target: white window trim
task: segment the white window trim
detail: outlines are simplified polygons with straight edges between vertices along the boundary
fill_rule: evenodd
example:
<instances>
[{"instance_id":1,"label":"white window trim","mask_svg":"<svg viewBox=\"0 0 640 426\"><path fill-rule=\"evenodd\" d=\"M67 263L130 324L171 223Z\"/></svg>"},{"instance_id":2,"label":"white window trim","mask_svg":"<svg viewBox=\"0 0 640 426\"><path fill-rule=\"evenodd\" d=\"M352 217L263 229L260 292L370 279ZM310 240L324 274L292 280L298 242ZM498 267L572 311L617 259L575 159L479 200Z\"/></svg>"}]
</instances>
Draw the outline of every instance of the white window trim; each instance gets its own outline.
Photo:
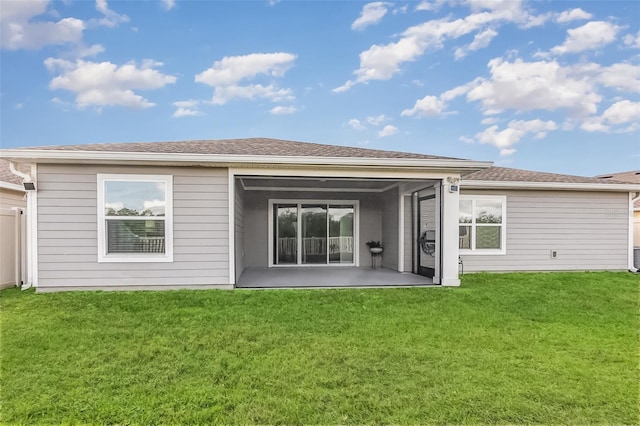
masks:
<instances>
[{"instance_id":1,"label":"white window trim","mask_svg":"<svg viewBox=\"0 0 640 426\"><path fill-rule=\"evenodd\" d=\"M269 199L268 206L268 267L286 268L291 267L348 267L359 266L359 200L337 200L315 199ZM354 262L350 263L305 264L300 263L301 251L298 250L298 264L273 264L273 258L274 254L273 251L274 225L273 208L274 204L296 204L299 210L302 204L352 204L354 208ZM298 219L298 235L300 235L301 229L301 223Z\"/></svg>"},{"instance_id":2,"label":"white window trim","mask_svg":"<svg viewBox=\"0 0 640 426\"><path fill-rule=\"evenodd\" d=\"M173 175L145 175L123 174L97 174L97 203L98 259L98 263L121 262L136 262L140 263L153 262L173 262ZM105 209L105 182L108 181L164 182L165 186L165 216L161 219L155 218L152 220L164 220L165 224L165 253L137 253L115 254L107 254L106 224ZM139 217L123 217L122 220L129 220L140 219Z\"/></svg>"},{"instance_id":3,"label":"white window trim","mask_svg":"<svg viewBox=\"0 0 640 426\"><path fill-rule=\"evenodd\" d=\"M472 217L472 223L468 224L459 223L458 226L471 226L472 229L470 239L471 249L459 249L459 255L506 255L506 234L507 218L506 214L507 210L507 196L491 195L460 195L460 201L469 200L473 202L472 214L475 214L475 200L500 200L502 204L501 242L501 249L475 249L475 230L476 226L485 226L482 224L479 225L475 223L475 217ZM488 226L495 226L498 224L485 224Z\"/></svg>"}]
</instances>

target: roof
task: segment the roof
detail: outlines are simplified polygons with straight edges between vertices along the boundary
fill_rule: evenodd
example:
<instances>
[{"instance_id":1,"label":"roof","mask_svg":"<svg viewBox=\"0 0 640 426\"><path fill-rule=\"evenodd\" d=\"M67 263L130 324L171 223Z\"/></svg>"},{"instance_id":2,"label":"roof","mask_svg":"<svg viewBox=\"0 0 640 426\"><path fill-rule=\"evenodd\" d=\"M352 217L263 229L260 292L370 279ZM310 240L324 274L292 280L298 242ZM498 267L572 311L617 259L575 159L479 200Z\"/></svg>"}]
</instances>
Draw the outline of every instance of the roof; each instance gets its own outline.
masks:
<instances>
[{"instance_id":1,"label":"roof","mask_svg":"<svg viewBox=\"0 0 640 426\"><path fill-rule=\"evenodd\" d=\"M588 177L542 172L494 166L471 173L463 177L462 181L464 188L491 189L512 189L555 190L598 191L633 192L640 192L640 183L624 182L593 177Z\"/></svg>"},{"instance_id":2,"label":"roof","mask_svg":"<svg viewBox=\"0 0 640 426\"><path fill-rule=\"evenodd\" d=\"M640 170L634 170L630 171L600 175L596 176L597 178L605 180L612 180L620 182L640 183Z\"/></svg>"},{"instance_id":3,"label":"roof","mask_svg":"<svg viewBox=\"0 0 640 426\"><path fill-rule=\"evenodd\" d=\"M509 182L528 182L551 183L599 184L620 184L620 181L599 179L601 178L588 177L551 173L493 166L489 168L472 173L464 177L463 181L486 181Z\"/></svg>"},{"instance_id":4,"label":"roof","mask_svg":"<svg viewBox=\"0 0 640 426\"><path fill-rule=\"evenodd\" d=\"M22 178L13 174L9 167L9 162L4 160L0 159L0 182L9 183L9 184L18 185L22 186Z\"/></svg>"},{"instance_id":5,"label":"roof","mask_svg":"<svg viewBox=\"0 0 640 426\"><path fill-rule=\"evenodd\" d=\"M597 178L607 181L620 181L640 184L640 170L633 170L631 171L614 173L610 174L602 175L597 176ZM634 202L634 210L640 210L640 198Z\"/></svg>"},{"instance_id":6,"label":"roof","mask_svg":"<svg viewBox=\"0 0 640 426\"><path fill-rule=\"evenodd\" d=\"M97 144L33 147L28 149L40 150L120 152L168 153L183 154L247 155L290 157L311 157L401 159L439 159L462 160L457 158L393 151L361 148L284 140L265 138L247 138L243 139L203 140L168 142L103 143Z\"/></svg>"}]
</instances>

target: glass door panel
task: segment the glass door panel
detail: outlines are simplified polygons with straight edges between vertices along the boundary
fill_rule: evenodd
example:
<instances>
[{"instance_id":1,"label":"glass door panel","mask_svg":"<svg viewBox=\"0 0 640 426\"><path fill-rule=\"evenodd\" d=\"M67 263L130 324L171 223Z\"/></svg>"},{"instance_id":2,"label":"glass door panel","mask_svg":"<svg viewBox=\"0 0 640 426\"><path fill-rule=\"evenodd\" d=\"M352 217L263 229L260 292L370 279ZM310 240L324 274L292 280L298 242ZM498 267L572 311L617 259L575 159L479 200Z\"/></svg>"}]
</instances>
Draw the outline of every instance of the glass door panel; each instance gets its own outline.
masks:
<instances>
[{"instance_id":1,"label":"glass door panel","mask_svg":"<svg viewBox=\"0 0 640 426\"><path fill-rule=\"evenodd\" d=\"M297 234L298 210L296 204L288 205L281 204L274 206L274 212L277 218L276 222L275 243L276 246L274 252L275 255L274 264L296 264L298 255L298 243Z\"/></svg>"},{"instance_id":2,"label":"glass door panel","mask_svg":"<svg viewBox=\"0 0 640 426\"><path fill-rule=\"evenodd\" d=\"M302 264L327 264L327 205L318 205L304 204L301 206L302 242Z\"/></svg>"},{"instance_id":3,"label":"glass door panel","mask_svg":"<svg viewBox=\"0 0 640 426\"><path fill-rule=\"evenodd\" d=\"M354 259L354 234L353 230L354 220L354 206L350 205L329 205L329 237L328 241L329 259L329 263L353 263Z\"/></svg>"},{"instance_id":4,"label":"glass door panel","mask_svg":"<svg viewBox=\"0 0 640 426\"><path fill-rule=\"evenodd\" d=\"M435 271L435 265L437 245L436 228L436 216L437 212L435 195L429 195L418 198L418 230L419 234L418 239L418 274L430 277L434 277Z\"/></svg>"}]
</instances>

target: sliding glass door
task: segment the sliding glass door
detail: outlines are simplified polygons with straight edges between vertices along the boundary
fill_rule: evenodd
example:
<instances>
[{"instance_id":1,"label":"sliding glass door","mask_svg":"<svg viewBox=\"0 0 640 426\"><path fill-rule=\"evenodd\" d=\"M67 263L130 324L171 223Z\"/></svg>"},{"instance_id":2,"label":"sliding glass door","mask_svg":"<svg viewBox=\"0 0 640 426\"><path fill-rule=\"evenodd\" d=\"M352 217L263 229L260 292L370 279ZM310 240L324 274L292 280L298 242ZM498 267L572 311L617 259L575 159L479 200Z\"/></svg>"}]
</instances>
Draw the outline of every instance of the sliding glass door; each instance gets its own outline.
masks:
<instances>
[{"instance_id":1,"label":"sliding glass door","mask_svg":"<svg viewBox=\"0 0 640 426\"><path fill-rule=\"evenodd\" d=\"M297 205L285 205L280 205L274 206L274 212L276 228L276 237L274 243L275 264L296 264L298 257L297 231L298 229L298 210Z\"/></svg>"},{"instance_id":2,"label":"sliding glass door","mask_svg":"<svg viewBox=\"0 0 640 426\"><path fill-rule=\"evenodd\" d=\"M354 264L355 257L354 253L355 243L354 239L355 203L329 203L315 202L313 203L273 203L273 211L273 265L316 265L339 264Z\"/></svg>"},{"instance_id":3,"label":"sliding glass door","mask_svg":"<svg viewBox=\"0 0 640 426\"><path fill-rule=\"evenodd\" d=\"M329 219L328 223L329 233L329 263L347 263L349 264L354 262L354 209L352 205L329 205Z\"/></svg>"}]
</instances>

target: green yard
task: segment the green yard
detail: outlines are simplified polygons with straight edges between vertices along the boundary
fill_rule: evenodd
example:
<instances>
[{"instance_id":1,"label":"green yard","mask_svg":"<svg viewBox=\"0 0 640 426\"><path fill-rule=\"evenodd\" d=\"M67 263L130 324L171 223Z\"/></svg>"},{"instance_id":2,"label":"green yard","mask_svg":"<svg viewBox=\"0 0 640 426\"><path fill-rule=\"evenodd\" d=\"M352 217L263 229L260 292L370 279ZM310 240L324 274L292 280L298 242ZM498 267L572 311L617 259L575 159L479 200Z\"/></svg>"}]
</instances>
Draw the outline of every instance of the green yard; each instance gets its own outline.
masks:
<instances>
[{"instance_id":1,"label":"green yard","mask_svg":"<svg viewBox=\"0 0 640 426\"><path fill-rule=\"evenodd\" d=\"M639 300L640 278L629 273L553 273L541 274L465 275L461 289L434 288L355 290L202 291L38 294L9 290L1 291L1 423L66 423L193 423L431 424L488 423L535 424L639 424Z\"/></svg>"}]
</instances>

